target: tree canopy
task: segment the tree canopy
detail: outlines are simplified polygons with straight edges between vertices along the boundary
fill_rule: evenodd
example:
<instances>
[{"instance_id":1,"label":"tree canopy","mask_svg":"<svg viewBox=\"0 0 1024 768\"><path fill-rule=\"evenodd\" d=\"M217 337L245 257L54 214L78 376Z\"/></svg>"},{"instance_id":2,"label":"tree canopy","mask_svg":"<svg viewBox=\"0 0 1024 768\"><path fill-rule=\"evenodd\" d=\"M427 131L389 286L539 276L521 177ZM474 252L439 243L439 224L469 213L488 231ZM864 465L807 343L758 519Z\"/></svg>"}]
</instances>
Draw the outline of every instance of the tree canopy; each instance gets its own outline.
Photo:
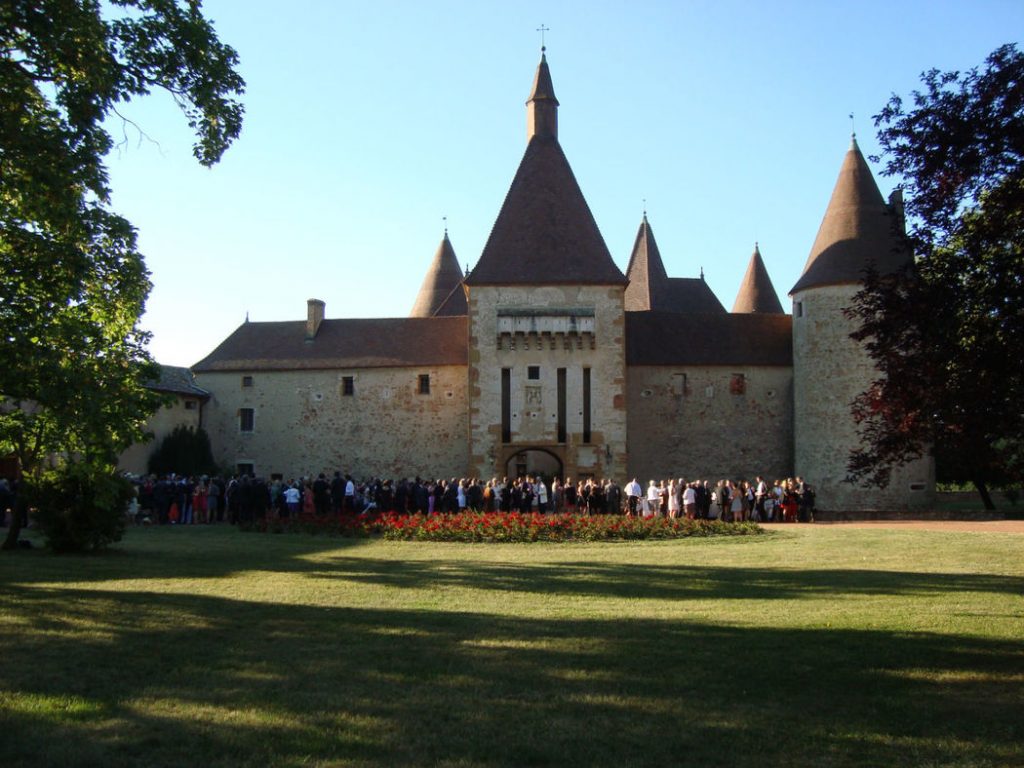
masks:
<instances>
[{"instance_id":1,"label":"tree canopy","mask_svg":"<svg viewBox=\"0 0 1024 768\"><path fill-rule=\"evenodd\" d=\"M157 374L145 347L149 337L137 326L150 288L149 277L131 224L112 210L105 158L113 145L105 120L120 118L118 107L155 89L171 94L195 134L194 155L202 165L214 165L241 130L243 79L236 73L237 53L219 40L196 0L8 0L0 5L0 264L0 449L13 450L30 473L44 456L58 454L108 463L140 433L143 422L159 401L144 385Z\"/></svg>"},{"instance_id":2,"label":"tree canopy","mask_svg":"<svg viewBox=\"0 0 1024 768\"><path fill-rule=\"evenodd\" d=\"M912 92L910 107L896 94L875 118L886 175L901 177L906 195L907 234L916 255L914 267L896 275L869 274L849 313L862 322L854 337L864 342L883 375L855 403L854 416L860 423L866 447L851 455L850 476L884 484L891 468L934 448L941 474L951 481L975 483L990 508L988 485L1019 483L1024 475L1021 441L1024 434L1024 146L1024 57L1013 44L995 50L981 67L961 73L932 70L921 75L923 90Z\"/></svg>"}]
</instances>

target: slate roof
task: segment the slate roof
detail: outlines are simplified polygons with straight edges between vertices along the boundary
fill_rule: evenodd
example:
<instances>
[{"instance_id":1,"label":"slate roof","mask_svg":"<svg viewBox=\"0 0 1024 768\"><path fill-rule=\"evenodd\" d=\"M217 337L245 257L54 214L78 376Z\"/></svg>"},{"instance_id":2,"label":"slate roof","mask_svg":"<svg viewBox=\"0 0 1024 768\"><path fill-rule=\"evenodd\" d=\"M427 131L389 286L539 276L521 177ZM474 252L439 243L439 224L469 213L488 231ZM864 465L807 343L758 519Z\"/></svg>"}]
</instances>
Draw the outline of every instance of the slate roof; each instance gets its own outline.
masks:
<instances>
[{"instance_id":1,"label":"slate roof","mask_svg":"<svg viewBox=\"0 0 1024 768\"><path fill-rule=\"evenodd\" d=\"M792 367L792 317L785 314L679 313L650 311L626 313L626 365L640 366L721 365Z\"/></svg>"},{"instance_id":2,"label":"slate roof","mask_svg":"<svg viewBox=\"0 0 1024 768\"><path fill-rule=\"evenodd\" d=\"M674 312L725 313L725 309L703 278L673 278L668 276L652 230L645 213L637 234L627 270L628 285L625 292L625 307L627 311L644 311L649 310Z\"/></svg>"},{"instance_id":3,"label":"slate roof","mask_svg":"<svg viewBox=\"0 0 1024 768\"><path fill-rule=\"evenodd\" d=\"M426 274L409 317L429 317L437 315L465 315L468 309L461 286L463 275L453 248L446 231Z\"/></svg>"},{"instance_id":4,"label":"slate roof","mask_svg":"<svg viewBox=\"0 0 1024 768\"><path fill-rule=\"evenodd\" d=\"M757 244L749 262L732 310L733 313L784 313L783 308L765 266Z\"/></svg>"},{"instance_id":5,"label":"slate roof","mask_svg":"<svg viewBox=\"0 0 1024 768\"><path fill-rule=\"evenodd\" d=\"M306 342L306 321L264 322L248 322L241 325L209 355L193 367L195 372L396 367L418 367L430 365L467 365L467 317L455 317L360 319L330 319L322 321L315 340Z\"/></svg>"},{"instance_id":6,"label":"slate roof","mask_svg":"<svg viewBox=\"0 0 1024 768\"><path fill-rule=\"evenodd\" d=\"M194 377L189 368L176 366L160 365L160 374L157 380L148 384L148 388L157 391L196 397L206 399L210 397L210 393L196 384Z\"/></svg>"},{"instance_id":7,"label":"slate roof","mask_svg":"<svg viewBox=\"0 0 1024 768\"><path fill-rule=\"evenodd\" d=\"M893 272L910 261L910 252L897 234L897 218L882 196L867 164L854 138L845 157L825 215L801 277L790 291L791 295L808 288L827 285L859 283L867 266L872 263L882 273Z\"/></svg>"}]
</instances>

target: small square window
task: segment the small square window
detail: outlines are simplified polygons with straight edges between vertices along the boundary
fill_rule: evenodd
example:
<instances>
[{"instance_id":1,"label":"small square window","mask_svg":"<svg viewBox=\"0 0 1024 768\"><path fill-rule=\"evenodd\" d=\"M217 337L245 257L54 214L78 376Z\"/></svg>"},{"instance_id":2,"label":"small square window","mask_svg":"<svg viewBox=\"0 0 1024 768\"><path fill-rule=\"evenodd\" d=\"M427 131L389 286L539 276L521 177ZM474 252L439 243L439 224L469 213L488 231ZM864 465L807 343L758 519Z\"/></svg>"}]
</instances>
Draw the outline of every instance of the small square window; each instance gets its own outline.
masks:
<instances>
[{"instance_id":1,"label":"small square window","mask_svg":"<svg viewBox=\"0 0 1024 768\"><path fill-rule=\"evenodd\" d=\"M253 376L247 375L242 377L242 387L253 387Z\"/></svg>"},{"instance_id":2,"label":"small square window","mask_svg":"<svg viewBox=\"0 0 1024 768\"><path fill-rule=\"evenodd\" d=\"M198 410L198 401L194 400L186 400L184 403L184 408L187 410Z\"/></svg>"},{"instance_id":3,"label":"small square window","mask_svg":"<svg viewBox=\"0 0 1024 768\"><path fill-rule=\"evenodd\" d=\"M254 432L254 409L250 408L243 408L239 410L239 428L241 432Z\"/></svg>"},{"instance_id":4,"label":"small square window","mask_svg":"<svg viewBox=\"0 0 1024 768\"><path fill-rule=\"evenodd\" d=\"M354 396L354 376L344 376L342 379L342 396Z\"/></svg>"},{"instance_id":5,"label":"small square window","mask_svg":"<svg viewBox=\"0 0 1024 768\"><path fill-rule=\"evenodd\" d=\"M430 378L429 374L420 374L418 377L418 393L422 395L426 395L430 394Z\"/></svg>"},{"instance_id":6,"label":"small square window","mask_svg":"<svg viewBox=\"0 0 1024 768\"><path fill-rule=\"evenodd\" d=\"M540 380L540 366L528 366L527 371L527 376L528 380Z\"/></svg>"}]
</instances>

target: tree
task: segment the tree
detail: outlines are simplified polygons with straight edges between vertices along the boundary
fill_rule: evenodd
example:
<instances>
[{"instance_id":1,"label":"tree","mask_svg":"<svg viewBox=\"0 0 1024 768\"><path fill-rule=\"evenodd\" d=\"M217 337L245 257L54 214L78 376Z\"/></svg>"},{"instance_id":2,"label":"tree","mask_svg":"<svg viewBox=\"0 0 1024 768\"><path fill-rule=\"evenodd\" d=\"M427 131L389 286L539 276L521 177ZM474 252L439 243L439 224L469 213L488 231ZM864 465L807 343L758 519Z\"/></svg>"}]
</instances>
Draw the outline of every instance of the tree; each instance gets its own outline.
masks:
<instances>
[{"instance_id":1,"label":"tree","mask_svg":"<svg viewBox=\"0 0 1024 768\"><path fill-rule=\"evenodd\" d=\"M189 476L213 474L217 471L208 434L202 427L195 429L191 426L179 425L167 434L148 459L148 469L150 473L162 475L172 473Z\"/></svg>"},{"instance_id":2,"label":"tree","mask_svg":"<svg viewBox=\"0 0 1024 768\"><path fill-rule=\"evenodd\" d=\"M933 446L940 471L950 480L973 482L991 510L990 486L1020 482L1024 475L1024 258L1024 57L1013 44L994 50L982 67L962 73L932 70L922 75L923 90L912 92L912 109L894 94L875 120L885 164L883 173L904 179L909 241L916 255L914 267L895 275L869 274L849 313L862 322L855 338L865 343L882 375L853 405L866 447L850 455L850 477L883 484L891 467L917 457Z\"/></svg>"},{"instance_id":3,"label":"tree","mask_svg":"<svg viewBox=\"0 0 1024 768\"><path fill-rule=\"evenodd\" d=\"M196 0L9 0L0 6L0 291L0 447L15 452L30 483L51 455L111 467L118 452L140 436L143 422L160 401L144 386L156 373L146 348L149 336L137 327L151 283L131 224L111 210L105 157L114 144L104 120L119 117L118 106L155 89L167 91L180 107L196 136L194 155L202 165L213 166L240 132L243 109L238 99L244 88L234 50L220 42Z\"/></svg>"}]
</instances>

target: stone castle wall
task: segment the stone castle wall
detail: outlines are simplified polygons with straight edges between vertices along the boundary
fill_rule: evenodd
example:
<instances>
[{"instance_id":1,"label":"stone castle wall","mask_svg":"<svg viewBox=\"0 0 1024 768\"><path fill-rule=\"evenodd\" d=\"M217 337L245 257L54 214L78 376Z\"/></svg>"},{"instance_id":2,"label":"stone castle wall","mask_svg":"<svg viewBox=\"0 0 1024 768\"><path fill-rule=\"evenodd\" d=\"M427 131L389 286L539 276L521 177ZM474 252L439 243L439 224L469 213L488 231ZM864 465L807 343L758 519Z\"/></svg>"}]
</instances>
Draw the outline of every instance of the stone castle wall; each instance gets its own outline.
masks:
<instances>
[{"instance_id":1,"label":"stone castle wall","mask_svg":"<svg viewBox=\"0 0 1024 768\"><path fill-rule=\"evenodd\" d=\"M758 474L773 480L793 475L793 428L792 369L787 367L713 366L631 366L628 371L629 473L645 486L649 479L754 479Z\"/></svg>"},{"instance_id":2,"label":"stone castle wall","mask_svg":"<svg viewBox=\"0 0 1024 768\"><path fill-rule=\"evenodd\" d=\"M794 295L793 332L794 362L794 425L795 471L817 488L817 504L822 510L851 511L896 510L927 506L932 502L934 490L934 462L928 457L894 471L889 486L883 489L861 487L845 482L850 451L861 444L850 410L853 400L878 377L878 372L862 345L848 337L856 326L843 316L843 309L851 304L858 287L853 284L811 288Z\"/></svg>"},{"instance_id":3,"label":"stone castle wall","mask_svg":"<svg viewBox=\"0 0 1024 768\"><path fill-rule=\"evenodd\" d=\"M204 411L204 424L210 435L215 459L231 467L252 463L254 472L265 477L277 472L287 477L342 471L360 477L462 476L467 468L466 369L463 365L415 368L375 368L351 370L247 371L197 374L198 385L214 394ZM244 408L254 409L253 432L240 432L240 410ZM430 374L430 394L419 394L419 375ZM343 380L351 375L354 393L345 396ZM252 376L251 386L242 386L243 376Z\"/></svg>"},{"instance_id":4,"label":"stone castle wall","mask_svg":"<svg viewBox=\"0 0 1024 768\"><path fill-rule=\"evenodd\" d=\"M469 422L471 474L483 477L508 474L508 461L522 449L545 449L562 463L563 474L569 477L623 475L627 462L623 286L473 286L469 293ZM502 369L511 369L511 442L502 441ZM566 441L560 443L557 428L557 385L559 368L566 368ZM583 369L591 370L591 432L589 442L584 441ZM570 316L593 332L561 333ZM501 318L527 332L501 333ZM538 379L528 379L530 366L538 368ZM516 313L515 323L508 319L508 313ZM529 332L532 322L538 332Z\"/></svg>"}]
</instances>

